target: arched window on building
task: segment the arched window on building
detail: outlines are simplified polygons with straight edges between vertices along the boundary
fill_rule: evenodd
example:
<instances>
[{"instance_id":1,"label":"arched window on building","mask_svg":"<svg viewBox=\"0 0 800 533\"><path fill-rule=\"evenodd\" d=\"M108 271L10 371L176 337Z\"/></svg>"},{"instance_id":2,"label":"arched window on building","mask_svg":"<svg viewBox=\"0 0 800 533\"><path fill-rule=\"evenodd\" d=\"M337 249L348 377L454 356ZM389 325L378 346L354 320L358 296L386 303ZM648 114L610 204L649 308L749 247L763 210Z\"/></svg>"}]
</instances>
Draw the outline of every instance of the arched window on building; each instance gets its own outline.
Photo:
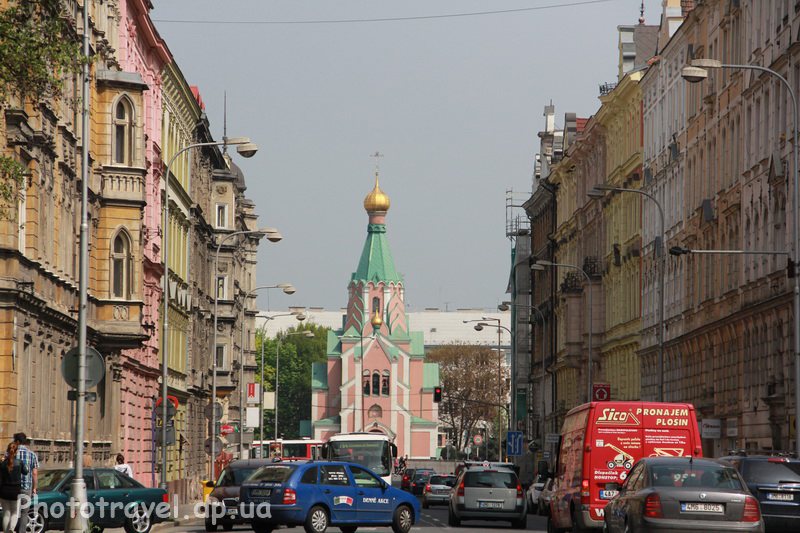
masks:
<instances>
[{"instance_id":1,"label":"arched window on building","mask_svg":"<svg viewBox=\"0 0 800 533\"><path fill-rule=\"evenodd\" d=\"M377 370L373 372L372 377L372 387L373 395L375 395L376 396L380 394L380 375L378 371Z\"/></svg>"},{"instance_id":2,"label":"arched window on building","mask_svg":"<svg viewBox=\"0 0 800 533\"><path fill-rule=\"evenodd\" d=\"M126 231L121 231L116 234L112 244L111 257L111 295L113 298L130 299L131 259L130 257L131 251L130 239Z\"/></svg>"},{"instance_id":3,"label":"arched window on building","mask_svg":"<svg viewBox=\"0 0 800 533\"><path fill-rule=\"evenodd\" d=\"M113 161L115 164L132 165L133 141L133 106L128 98L124 97L117 102L114 111L114 132L113 139L114 143L113 152Z\"/></svg>"},{"instance_id":4,"label":"arched window on building","mask_svg":"<svg viewBox=\"0 0 800 533\"><path fill-rule=\"evenodd\" d=\"M375 405L371 406L368 411L368 417L371 418L381 418L382 416L382 409L379 405L375 404Z\"/></svg>"},{"instance_id":5,"label":"arched window on building","mask_svg":"<svg viewBox=\"0 0 800 533\"><path fill-rule=\"evenodd\" d=\"M363 396L369 396L371 391L370 382L370 371L365 369L362 373L363 391Z\"/></svg>"},{"instance_id":6,"label":"arched window on building","mask_svg":"<svg viewBox=\"0 0 800 533\"><path fill-rule=\"evenodd\" d=\"M389 396L390 394L389 380L390 374L388 370L384 370L382 373L381 388L381 395L385 396Z\"/></svg>"},{"instance_id":7,"label":"arched window on building","mask_svg":"<svg viewBox=\"0 0 800 533\"><path fill-rule=\"evenodd\" d=\"M372 302L372 314L376 313L380 315L381 314L380 305L380 298L378 297L373 297Z\"/></svg>"}]
</instances>

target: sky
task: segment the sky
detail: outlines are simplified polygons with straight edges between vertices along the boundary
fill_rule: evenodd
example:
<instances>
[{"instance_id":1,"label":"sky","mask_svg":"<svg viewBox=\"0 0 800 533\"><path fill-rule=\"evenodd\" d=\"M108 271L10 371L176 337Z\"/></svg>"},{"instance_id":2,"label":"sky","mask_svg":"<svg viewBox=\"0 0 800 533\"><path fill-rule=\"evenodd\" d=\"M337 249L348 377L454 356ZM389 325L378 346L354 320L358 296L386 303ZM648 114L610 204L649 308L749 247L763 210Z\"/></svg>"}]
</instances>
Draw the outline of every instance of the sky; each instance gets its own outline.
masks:
<instances>
[{"instance_id":1,"label":"sky","mask_svg":"<svg viewBox=\"0 0 800 533\"><path fill-rule=\"evenodd\" d=\"M521 204L533 191L533 162L539 146L538 132L544 128L543 108L553 102L559 128L567 111L587 119L599 109L599 84L618 81L618 26L638 24L640 0L188 0L153 0L152 19L189 84L198 86L216 139L223 138L225 93L229 137L247 136L260 147L253 159L233 158L246 175L247 197L255 202L260 227L275 227L284 237L279 243L262 242L258 250L257 285L293 284L298 291L289 297L278 290L260 291L258 309L284 311L290 306L340 308L347 304L347 285L359 261L369 222L362 201L373 188L378 160L381 187L391 200L386 232L397 270L404 275L407 310L495 309L506 297L512 242L506 237L507 191L513 190L513 204ZM661 0L645 0L645 23L657 25L661 19ZM514 208L510 216L524 216L522 209Z\"/></svg>"}]
</instances>

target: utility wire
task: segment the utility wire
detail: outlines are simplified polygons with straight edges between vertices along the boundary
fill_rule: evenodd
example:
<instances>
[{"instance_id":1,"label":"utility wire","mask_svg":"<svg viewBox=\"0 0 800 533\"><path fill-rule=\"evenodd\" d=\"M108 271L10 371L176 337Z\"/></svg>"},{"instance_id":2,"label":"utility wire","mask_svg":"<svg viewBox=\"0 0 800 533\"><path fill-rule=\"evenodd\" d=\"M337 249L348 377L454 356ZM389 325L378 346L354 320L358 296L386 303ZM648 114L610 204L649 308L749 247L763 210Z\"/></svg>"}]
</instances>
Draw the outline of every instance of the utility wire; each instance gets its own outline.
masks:
<instances>
[{"instance_id":1,"label":"utility wire","mask_svg":"<svg viewBox=\"0 0 800 533\"><path fill-rule=\"evenodd\" d=\"M616 0L584 0L561 4L555 4L535 7L488 11L477 12L457 13L438 15L380 18L366 19L315 20L297 21L239 21L205 20L156 19L151 20L160 23L195 24L220 24L243 25L291 25L314 24L339 24L407 21L437 19L492 15L503 14L562 8L610 2Z\"/></svg>"}]
</instances>

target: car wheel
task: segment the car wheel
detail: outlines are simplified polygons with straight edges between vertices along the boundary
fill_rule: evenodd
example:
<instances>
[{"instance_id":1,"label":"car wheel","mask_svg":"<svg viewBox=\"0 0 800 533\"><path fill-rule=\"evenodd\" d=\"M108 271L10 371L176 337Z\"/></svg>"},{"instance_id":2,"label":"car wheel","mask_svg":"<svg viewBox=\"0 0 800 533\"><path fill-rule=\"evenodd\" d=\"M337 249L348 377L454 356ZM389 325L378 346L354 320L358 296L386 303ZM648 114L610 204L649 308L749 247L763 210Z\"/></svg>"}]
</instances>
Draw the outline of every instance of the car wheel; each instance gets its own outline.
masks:
<instances>
[{"instance_id":1,"label":"car wheel","mask_svg":"<svg viewBox=\"0 0 800 533\"><path fill-rule=\"evenodd\" d=\"M91 529L91 533L103 533L105 528L101 526L95 525L93 524Z\"/></svg>"},{"instance_id":2,"label":"car wheel","mask_svg":"<svg viewBox=\"0 0 800 533\"><path fill-rule=\"evenodd\" d=\"M428 501L423 498L422 505L423 509L429 509L430 505Z\"/></svg>"},{"instance_id":3,"label":"car wheel","mask_svg":"<svg viewBox=\"0 0 800 533\"><path fill-rule=\"evenodd\" d=\"M234 524L232 523L227 523L223 524L223 530L227 531L231 531L233 528Z\"/></svg>"},{"instance_id":4,"label":"car wheel","mask_svg":"<svg viewBox=\"0 0 800 533\"><path fill-rule=\"evenodd\" d=\"M414 522L413 511L406 505L401 505L395 510L392 522L392 529L394 533L408 533L410 530Z\"/></svg>"},{"instance_id":5,"label":"car wheel","mask_svg":"<svg viewBox=\"0 0 800 533\"><path fill-rule=\"evenodd\" d=\"M633 528L629 521L626 520L625 525L625 530L624 528L625 533L633 533Z\"/></svg>"},{"instance_id":6,"label":"car wheel","mask_svg":"<svg viewBox=\"0 0 800 533\"><path fill-rule=\"evenodd\" d=\"M327 512L321 505L312 507L307 516L304 526L306 533L325 533L329 524L329 517Z\"/></svg>"},{"instance_id":7,"label":"car wheel","mask_svg":"<svg viewBox=\"0 0 800 533\"><path fill-rule=\"evenodd\" d=\"M573 509L571 513L571 519L572 525L571 532L574 533L584 533L584 529L579 526L577 518L577 512Z\"/></svg>"},{"instance_id":8,"label":"car wheel","mask_svg":"<svg viewBox=\"0 0 800 533\"><path fill-rule=\"evenodd\" d=\"M205 524L205 531L209 532L213 532L217 531L218 525L215 523L211 523L213 522L206 521Z\"/></svg>"},{"instance_id":9,"label":"car wheel","mask_svg":"<svg viewBox=\"0 0 800 533\"><path fill-rule=\"evenodd\" d=\"M603 533L610 533L610 529L607 522L604 517L603 526Z\"/></svg>"},{"instance_id":10,"label":"car wheel","mask_svg":"<svg viewBox=\"0 0 800 533\"><path fill-rule=\"evenodd\" d=\"M47 529L47 523L43 514L39 512L36 507L31 507L28 511L28 521L26 527L26 533L44 533Z\"/></svg>"},{"instance_id":11,"label":"car wheel","mask_svg":"<svg viewBox=\"0 0 800 533\"><path fill-rule=\"evenodd\" d=\"M143 504L139 503L129 510L128 515L125 520L124 528L127 533L148 533L152 527L152 520L146 508Z\"/></svg>"},{"instance_id":12,"label":"car wheel","mask_svg":"<svg viewBox=\"0 0 800 533\"><path fill-rule=\"evenodd\" d=\"M547 533L557 533L559 530L555 528L551 517L548 517L547 524Z\"/></svg>"},{"instance_id":13,"label":"car wheel","mask_svg":"<svg viewBox=\"0 0 800 533\"><path fill-rule=\"evenodd\" d=\"M462 524L461 523L460 519L456 517L457 516L453 513L452 509L449 508L448 513L448 525L452 527L458 527Z\"/></svg>"},{"instance_id":14,"label":"car wheel","mask_svg":"<svg viewBox=\"0 0 800 533\"><path fill-rule=\"evenodd\" d=\"M255 533L270 533L274 530L274 526L273 525L265 524L253 524L253 529Z\"/></svg>"},{"instance_id":15,"label":"car wheel","mask_svg":"<svg viewBox=\"0 0 800 533\"><path fill-rule=\"evenodd\" d=\"M511 521L511 527L514 529L527 529L527 516L524 516L523 518L517 519Z\"/></svg>"},{"instance_id":16,"label":"car wheel","mask_svg":"<svg viewBox=\"0 0 800 533\"><path fill-rule=\"evenodd\" d=\"M342 533L355 533L358 527L359 526L340 526L339 529L340 529Z\"/></svg>"}]
</instances>

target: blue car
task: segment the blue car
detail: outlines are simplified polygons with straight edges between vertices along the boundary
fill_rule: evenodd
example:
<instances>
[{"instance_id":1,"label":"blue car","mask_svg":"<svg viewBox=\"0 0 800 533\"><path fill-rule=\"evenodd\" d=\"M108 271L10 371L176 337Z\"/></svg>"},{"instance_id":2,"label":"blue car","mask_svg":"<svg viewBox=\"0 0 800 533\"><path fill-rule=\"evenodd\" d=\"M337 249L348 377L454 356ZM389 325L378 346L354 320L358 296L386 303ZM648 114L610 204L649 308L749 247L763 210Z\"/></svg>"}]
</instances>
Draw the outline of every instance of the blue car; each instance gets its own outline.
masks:
<instances>
[{"instance_id":1,"label":"blue car","mask_svg":"<svg viewBox=\"0 0 800 533\"><path fill-rule=\"evenodd\" d=\"M407 533L420 515L420 505L417 498L389 485L369 469L359 465L341 462L308 461L304 462L277 462L260 468L244 481L240 491L240 507L242 515L249 521L256 533L269 533L282 525L290 526L303 525L307 533L324 533L329 526L338 526L343 533L353 533L360 526L383 526L390 525L395 533Z\"/></svg>"}]
</instances>

